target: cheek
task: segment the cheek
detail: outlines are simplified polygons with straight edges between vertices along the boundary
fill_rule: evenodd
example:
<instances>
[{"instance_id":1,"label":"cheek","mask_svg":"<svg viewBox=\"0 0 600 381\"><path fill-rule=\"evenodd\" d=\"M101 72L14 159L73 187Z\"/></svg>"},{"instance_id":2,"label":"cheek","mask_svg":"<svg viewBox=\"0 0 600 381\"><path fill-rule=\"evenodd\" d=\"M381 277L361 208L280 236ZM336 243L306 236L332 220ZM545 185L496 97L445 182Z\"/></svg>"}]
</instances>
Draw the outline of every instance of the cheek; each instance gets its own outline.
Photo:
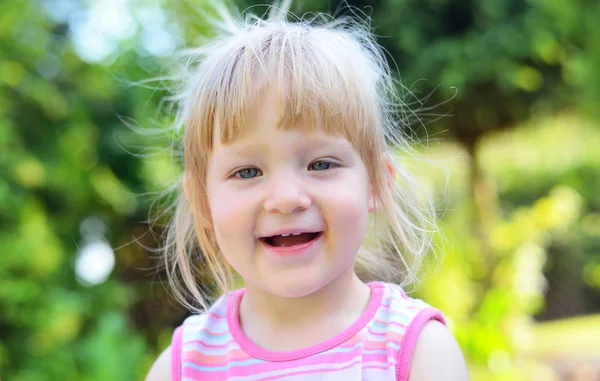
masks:
<instances>
[{"instance_id":1,"label":"cheek","mask_svg":"<svg viewBox=\"0 0 600 381\"><path fill-rule=\"evenodd\" d=\"M243 196L238 193L234 194L225 188L217 187L213 189L209 189L209 203L214 231L220 248L226 255L227 248L240 242L240 238L253 234L253 222L255 219L252 203L248 198ZM236 237L236 239L230 239L230 237Z\"/></svg>"},{"instance_id":2,"label":"cheek","mask_svg":"<svg viewBox=\"0 0 600 381\"><path fill-rule=\"evenodd\" d=\"M222 192L215 192L215 196L209 197L209 204L214 225L216 230L220 230L227 227L231 221L235 221L243 211L243 206L239 197L227 197L227 195Z\"/></svg>"},{"instance_id":3,"label":"cheek","mask_svg":"<svg viewBox=\"0 0 600 381\"><path fill-rule=\"evenodd\" d=\"M369 213L369 189L361 184L356 184L352 187L341 187L335 192L330 193L325 201L324 208L329 210L328 217L329 222L336 225L341 233L351 235L347 238L354 237L362 239L365 232Z\"/></svg>"}]
</instances>

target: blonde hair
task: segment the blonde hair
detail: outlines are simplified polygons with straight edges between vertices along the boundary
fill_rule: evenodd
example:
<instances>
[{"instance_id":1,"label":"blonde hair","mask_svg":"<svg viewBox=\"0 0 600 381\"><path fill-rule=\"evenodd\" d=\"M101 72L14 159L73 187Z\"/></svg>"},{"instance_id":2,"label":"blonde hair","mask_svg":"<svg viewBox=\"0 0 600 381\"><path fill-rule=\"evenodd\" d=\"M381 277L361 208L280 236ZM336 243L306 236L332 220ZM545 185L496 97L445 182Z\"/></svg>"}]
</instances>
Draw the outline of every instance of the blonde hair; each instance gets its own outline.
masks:
<instances>
[{"instance_id":1,"label":"blonde hair","mask_svg":"<svg viewBox=\"0 0 600 381\"><path fill-rule=\"evenodd\" d=\"M370 245L364 244L356 257L357 273L365 280L374 279L397 282L404 286L415 282L421 261L432 247L432 234L435 230L434 208L424 189L400 162L394 149L406 157L414 153L404 132L406 114L411 112L399 97L388 65L380 47L376 44L366 24L348 19L335 20L322 14L292 22L286 20L286 11L273 7L267 20L249 14L244 18L234 18L224 7L216 7L220 18L216 25L220 32L209 44L185 51L185 60L173 98L178 108L173 128L184 128L184 160L187 196L180 192L172 222L167 230L164 259L169 281L176 298L191 310L200 311L208 308L209 303L198 282L202 269L208 269L215 286L223 293L231 289L234 282L233 271L220 252L212 230L206 192L206 174L217 120L221 141L234 141L244 130L246 113L265 90L278 91L284 113L279 128L296 128L300 125L322 128L326 133L339 134L347 138L359 153L370 175L378 209L374 229L369 236ZM390 178L390 169L396 172L397 179Z\"/></svg>"}]
</instances>

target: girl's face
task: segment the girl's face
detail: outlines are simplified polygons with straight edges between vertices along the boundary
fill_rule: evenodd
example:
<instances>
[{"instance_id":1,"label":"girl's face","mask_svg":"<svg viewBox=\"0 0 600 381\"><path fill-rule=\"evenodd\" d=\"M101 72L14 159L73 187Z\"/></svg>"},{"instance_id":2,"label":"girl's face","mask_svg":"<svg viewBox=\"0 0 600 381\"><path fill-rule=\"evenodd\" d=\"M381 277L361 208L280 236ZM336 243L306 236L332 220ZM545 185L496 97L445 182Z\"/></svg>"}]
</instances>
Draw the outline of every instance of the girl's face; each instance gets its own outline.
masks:
<instances>
[{"instance_id":1,"label":"girl's face","mask_svg":"<svg viewBox=\"0 0 600 381\"><path fill-rule=\"evenodd\" d=\"M373 205L369 176L359 154L345 138L331 136L321 132L308 132L301 129L284 130L276 127L281 115L276 101L266 100L248 120L250 131L230 144L222 144L216 137L207 172L208 203L211 213L213 227L220 250L230 264L243 278L248 285L282 297L301 297L317 291L343 274L353 271L354 259L366 233L368 215Z\"/></svg>"}]
</instances>

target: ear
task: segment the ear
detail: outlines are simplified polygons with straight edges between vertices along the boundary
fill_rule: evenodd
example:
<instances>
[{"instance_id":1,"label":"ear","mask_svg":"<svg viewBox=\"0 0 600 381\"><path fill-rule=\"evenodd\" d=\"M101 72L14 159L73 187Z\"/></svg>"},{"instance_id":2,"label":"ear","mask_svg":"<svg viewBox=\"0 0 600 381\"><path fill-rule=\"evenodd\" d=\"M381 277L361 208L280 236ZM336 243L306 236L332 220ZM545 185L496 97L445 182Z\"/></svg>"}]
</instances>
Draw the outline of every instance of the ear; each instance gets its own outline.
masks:
<instances>
[{"instance_id":1,"label":"ear","mask_svg":"<svg viewBox=\"0 0 600 381\"><path fill-rule=\"evenodd\" d=\"M387 154L384 159L384 170L385 182L388 189L393 189L396 179L396 175L397 173L392 160ZM378 208L377 201L372 189L373 187L371 188L369 199L369 212L375 212Z\"/></svg>"},{"instance_id":2,"label":"ear","mask_svg":"<svg viewBox=\"0 0 600 381\"><path fill-rule=\"evenodd\" d=\"M376 209L375 200L372 189L371 189L368 203L369 209L369 213L373 213L375 210Z\"/></svg>"},{"instance_id":3,"label":"ear","mask_svg":"<svg viewBox=\"0 0 600 381\"><path fill-rule=\"evenodd\" d=\"M386 183L387 185L390 189L394 187L396 180L397 172L395 168L394 163L391 158L387 154L384 160L385 169Z\"/></svg>"}]
</instances>

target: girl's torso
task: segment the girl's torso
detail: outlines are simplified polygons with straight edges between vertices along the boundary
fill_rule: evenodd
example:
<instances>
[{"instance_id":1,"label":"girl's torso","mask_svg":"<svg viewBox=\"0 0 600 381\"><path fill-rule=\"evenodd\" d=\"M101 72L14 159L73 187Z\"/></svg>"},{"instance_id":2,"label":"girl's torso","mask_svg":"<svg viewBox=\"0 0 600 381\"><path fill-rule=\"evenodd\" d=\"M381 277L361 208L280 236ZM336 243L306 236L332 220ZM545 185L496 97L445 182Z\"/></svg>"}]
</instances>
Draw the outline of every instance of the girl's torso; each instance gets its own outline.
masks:
<instances>
[{"instance_id":1,"label":"girl's torso","mask_svg":"<svg viewBox=\"0 0 600 381\"><path fill-rule=\"evenodd\" d=\"M239 315L236 307L245 290L238 290L219 300L206 313L189 317L175 332L172 345L172 381L208 381L227 380L244 381L267 380L311 381L326 380L330 381L375 380L379 381L394 380L407 380L412 356L419 332L428 321L434 319L444 323L441 313L419 300L408 297L399 286L385 283L369 283L372 293L368 306L357 321L339 335L313 346L300 350L288 352L274 352L260 348L245 337L239 323Z\"/></svg>"}]
</instances>

